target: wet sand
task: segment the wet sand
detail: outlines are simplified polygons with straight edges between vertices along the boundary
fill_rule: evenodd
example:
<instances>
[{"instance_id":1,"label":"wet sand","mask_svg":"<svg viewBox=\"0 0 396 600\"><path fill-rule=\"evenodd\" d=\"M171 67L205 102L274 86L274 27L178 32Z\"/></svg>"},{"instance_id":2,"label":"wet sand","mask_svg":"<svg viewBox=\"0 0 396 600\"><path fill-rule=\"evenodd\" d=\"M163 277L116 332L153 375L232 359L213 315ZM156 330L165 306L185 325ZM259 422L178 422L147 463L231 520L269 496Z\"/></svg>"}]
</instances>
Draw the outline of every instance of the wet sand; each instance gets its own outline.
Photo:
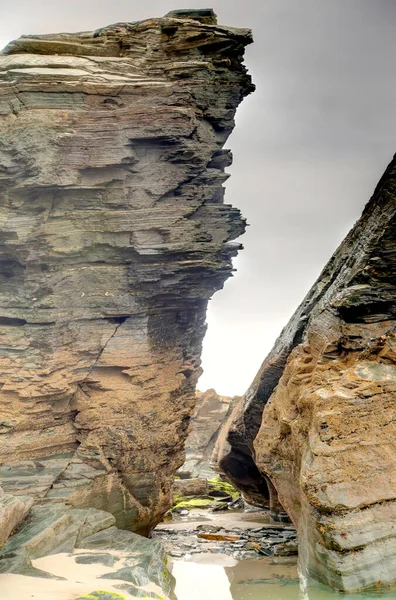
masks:
<instances>
[{"instance_id":1,"label":"wet sand","mask_svg":"<svg viewBox=\"0 0 396 600\"><path fill-rule=\"evenodd\" d=\"M119 559L112 568L101 564L77 564L74 559L76 555L88 552L82 549L70 554L63 553L49 556L32 561L33 567L64 579L60 580L12 574L0 574L0 600L74 600L95 590L104 590L124 595L127 600L134 600L138 597L114 587L125 583L125 581L114 579L100 579L101 575L113 572L122 567L124 555L117 552ZM153 592L163 596L163 592L153 583L141 589ZM92 554L93 550L87 551Z\"/></svg>"}]
</instances>

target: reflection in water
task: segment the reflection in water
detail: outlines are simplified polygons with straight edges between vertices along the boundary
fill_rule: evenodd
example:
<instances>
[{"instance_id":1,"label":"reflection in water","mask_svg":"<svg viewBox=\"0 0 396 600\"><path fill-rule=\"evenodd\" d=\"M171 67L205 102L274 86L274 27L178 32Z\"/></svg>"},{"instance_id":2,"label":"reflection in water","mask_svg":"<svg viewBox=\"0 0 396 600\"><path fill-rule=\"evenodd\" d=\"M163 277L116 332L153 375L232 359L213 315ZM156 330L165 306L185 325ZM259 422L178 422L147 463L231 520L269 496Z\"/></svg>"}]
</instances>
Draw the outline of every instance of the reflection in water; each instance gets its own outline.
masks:
<instances>
[{"instance_id":1,"label":"reflection in water","mask_svg":"<svg viewBox=\"0 0 396 600\"><path fill-rule=\"evenodd\" d=\"M172 573L176 579L175 596L178 600L232 600L230 585L225 568L226 564L233 564L237 562L226 556L221 557L214 555L200 555L200 562L194 562L186 560L180 561L176 561L173 566ZM215 560L223 557L223 560Z\"/></svg>"},{"instance_id":2,"label":"reflection in water","mask_svg":"<svg viewBox=\"0 0 396 600\"><path fill-rule=\"evenodd\" d=\"M293 599L297 598L296 593L299 589L299 582L298 578L295 558L269 558L265 557L246 560L238 562L234 567L225 569L227 573L230 583L231 597L238 600L259 598L264 599L271 599L278 598Z\"/></svg>"},{"instance_id":3,"label":"reflection in water","mask_svg":"<svg viewBox=\"0 0 396 600\"><path fill-rule=\"evenodd\" d=\"M288 558L271 558L267 557L237 561L227 556L219 554L199 554L187 560L176 560L173 565L173 574L176 579L176 587L175 591L177 600L396 600L396 591L345 595L315 584L309 585L298 579L296 560Z\"/></svg>"}]
</instances>

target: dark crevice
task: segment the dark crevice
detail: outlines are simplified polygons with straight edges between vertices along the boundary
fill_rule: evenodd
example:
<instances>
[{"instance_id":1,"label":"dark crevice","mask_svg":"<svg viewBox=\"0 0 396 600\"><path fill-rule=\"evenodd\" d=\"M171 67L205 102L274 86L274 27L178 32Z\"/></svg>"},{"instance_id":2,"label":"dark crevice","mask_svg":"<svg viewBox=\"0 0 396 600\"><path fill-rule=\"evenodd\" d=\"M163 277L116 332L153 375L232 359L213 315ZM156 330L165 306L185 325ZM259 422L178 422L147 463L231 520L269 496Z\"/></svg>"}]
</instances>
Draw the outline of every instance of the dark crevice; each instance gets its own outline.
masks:
<instances>
[{"instance_id":1,"label":"dark crevice","mask_svg":"<svg viewBox=\"0 0 396 600\"><path fill-rule=\"evenodd\" d=\"M27 324L27 322L25 319L15 318L4 317L0 317L0 326L13 326L11 327L23 326Z\"/></svg>"},{"instance_id":2,"label":"dark crevice","mask_svg":"<svg viewBox=\"0 0 396 600\"><path fill-rule=\"evenodd\" d=\"M233 483L235 483L236 487L241 490L249 503L260 506L264 505L266 499L269 506L270 494L266 479L260 472L250 454L238 449L233 448L231 452L220 460L219 465L226 475L230 477Z\"/></svg>"}]
</instances>

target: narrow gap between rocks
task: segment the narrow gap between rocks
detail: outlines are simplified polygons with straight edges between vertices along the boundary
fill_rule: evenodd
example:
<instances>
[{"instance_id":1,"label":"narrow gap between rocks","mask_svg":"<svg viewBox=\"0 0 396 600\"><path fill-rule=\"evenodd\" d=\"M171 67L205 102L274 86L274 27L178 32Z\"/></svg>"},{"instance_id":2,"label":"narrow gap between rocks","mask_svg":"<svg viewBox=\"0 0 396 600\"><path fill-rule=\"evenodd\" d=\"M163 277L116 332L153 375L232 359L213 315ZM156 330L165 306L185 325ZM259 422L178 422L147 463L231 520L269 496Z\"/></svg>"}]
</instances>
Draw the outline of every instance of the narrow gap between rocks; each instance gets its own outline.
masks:
<instances>
[{"instance_id":1,"label":"narrow gap between rocks","mask_svg":"<svg viewBox=\"0 0 396 600\"><path fill-rule=\"evenodd\" d=\"M298 542L295 527L289 522L273 522L269 507L269 485L259 473L241 473L246 488L252 497L268 498L268 507L250 505L229 482L211 458L222 424L226 421L235 399L228 399L217 395L213 389L203 393L197 391L197 407L192 419L191 429L186 444L186 460L175 476L173 491L173 505L162 521L151 534L151 538L162 543L169 558L169 568L174 578L172 588L175 600L197 600L215 592L220 600L230 599L263 598L263 593L273 589L277 593L286 585L298 591L297 558Z\"/></svg>"}]
</instances>

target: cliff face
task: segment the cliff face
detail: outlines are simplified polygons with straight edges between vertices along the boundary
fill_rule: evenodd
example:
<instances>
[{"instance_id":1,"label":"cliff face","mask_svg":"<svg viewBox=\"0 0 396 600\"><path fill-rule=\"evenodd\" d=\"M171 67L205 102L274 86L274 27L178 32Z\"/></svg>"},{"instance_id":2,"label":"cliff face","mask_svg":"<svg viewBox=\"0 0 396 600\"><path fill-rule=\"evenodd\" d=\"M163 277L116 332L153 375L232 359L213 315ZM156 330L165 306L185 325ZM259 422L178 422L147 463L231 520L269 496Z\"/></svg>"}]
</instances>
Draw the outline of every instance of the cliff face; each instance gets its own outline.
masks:
<instances>
[{"instance_id":1,"label":"cliff face","mask_svg":"<svg viewBox=\"0 0 396 600\"><path fill-rule=\"evenodd\" d=\"M237 483L240 479L235 460L243 449L256 470L256 482L265 477L274 484L272 502L278 508L276 492L281 503L298 527L300 542L300 566L303 573L343 591L349 592L372 586L380 587L396 583L394 564L396 552L396 413L394 400L396 389L396 160L392 160L361 218L338 249L276 343L274 348L263 364L252 386L236 409L226 432L227 443L223 444L220 462Z\"/></svg>"},{"instance_id":2,"label":"cliff face","mask_svg":"<svg viewBox=\"0 0 396 600\"><path fill-rule=\"evenodd\" d=\"M118 526L147 532L170 506L173 472L184 462L183 446L194 405L207 301L232 273L231 260L241 245L230 241L245 231L239 211L223 203L224 168L231 163L230 151L222 149L234 125L233 117L240 101L254 89L242 63L244 47L252 41L250 31L218 26L212 10L176 11L163 18L113 25L94 32L23 37L10 44L0 57L0 254L1 302L0 483L8 495L33 497L36 503L67 503L76 508L94 507L114 513Z\"/></svg>"},{"instance_id":3,"label":"cliff face","mask_svg":"<svg viewBox=\"0 0 396 600\"><path fill-rule=\"evenodd\" d=\"M186 451L186 460L179 472L181 474L187 474L191 477L205 478L210 479L216 475L211 466L211 458L221 427L230 414L232 407L239 398L235 396L234 398L218 395L214 389L210 389L204 392L196 391L196 404L194 413L191 419L190 432L186 441L185 447Z\"/></svg>"}]
</instances>

